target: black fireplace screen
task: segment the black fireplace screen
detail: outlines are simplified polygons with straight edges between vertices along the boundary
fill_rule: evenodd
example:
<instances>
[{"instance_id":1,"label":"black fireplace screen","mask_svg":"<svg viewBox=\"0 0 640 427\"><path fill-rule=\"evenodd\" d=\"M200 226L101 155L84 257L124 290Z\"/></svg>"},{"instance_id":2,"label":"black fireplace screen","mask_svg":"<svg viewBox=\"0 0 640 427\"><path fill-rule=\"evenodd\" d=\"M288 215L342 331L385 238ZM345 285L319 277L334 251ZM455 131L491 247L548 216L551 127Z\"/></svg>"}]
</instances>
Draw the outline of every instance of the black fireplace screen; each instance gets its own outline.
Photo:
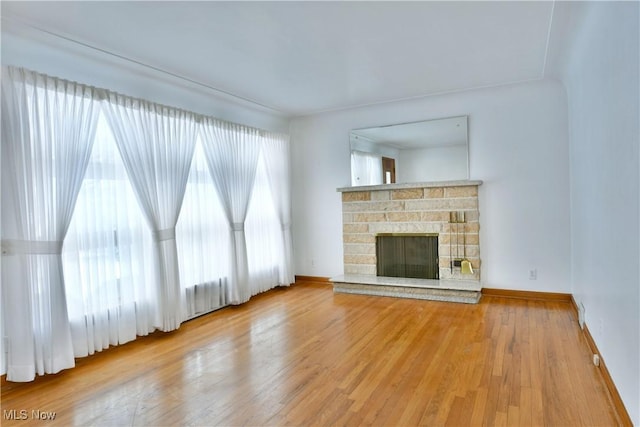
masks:
<instances>
[{"instance_id":1,"label":"black fireplace screen","mask_svg":"<svg viewBox=\"0 0 640 427\"><path fill-rule=\"evenodd\" d=\"M377 276L434 279L438 279L438 236L418 236L378 235L376 239L377 271Z\"/></svg>"}]
</instances>

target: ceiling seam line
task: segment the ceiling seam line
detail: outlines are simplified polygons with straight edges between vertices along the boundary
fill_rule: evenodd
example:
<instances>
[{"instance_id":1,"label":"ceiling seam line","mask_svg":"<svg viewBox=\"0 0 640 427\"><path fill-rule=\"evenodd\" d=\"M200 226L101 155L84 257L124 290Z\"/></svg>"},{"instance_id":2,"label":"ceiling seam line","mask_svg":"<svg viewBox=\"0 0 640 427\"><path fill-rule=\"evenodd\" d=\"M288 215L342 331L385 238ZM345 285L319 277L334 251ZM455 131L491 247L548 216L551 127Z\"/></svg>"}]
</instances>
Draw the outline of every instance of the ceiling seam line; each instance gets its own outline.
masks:
<instances>
[{"instance_id":1,"label":"ceiling seam line","mask_svg":"<svg viewBox=\"0 0 640 427\"><path fill-rule=\"evenodd\" d=\"M549 24L547 34L547 38L546 42L544 58L542 70L542 78L544 78L546 71L546 67L548 59L550 43L551 34L552 30L553 20L554 13L556 1L553 0L550 13Z\"/></svg>"}]
</instances>

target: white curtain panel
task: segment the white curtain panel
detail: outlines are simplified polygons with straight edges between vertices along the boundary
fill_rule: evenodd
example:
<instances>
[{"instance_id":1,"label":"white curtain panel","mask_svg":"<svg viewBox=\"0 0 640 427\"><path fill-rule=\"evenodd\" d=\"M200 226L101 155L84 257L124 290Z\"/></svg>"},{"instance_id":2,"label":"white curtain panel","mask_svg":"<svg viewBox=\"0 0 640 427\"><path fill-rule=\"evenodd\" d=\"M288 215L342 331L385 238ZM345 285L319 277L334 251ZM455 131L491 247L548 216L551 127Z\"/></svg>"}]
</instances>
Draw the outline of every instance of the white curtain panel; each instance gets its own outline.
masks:
<instances>
[{"instance_id":1,"label":"white curtain panel","mask_svg":"<svg viewBox=\"0 0 640 427\"><path fill-rule=\"evenodd\" d=\"M249 289L251 296L271 289L279 285L280 268L284 258L284 249L282 245L282 229L270 187L266 169L264 151L261 151L257 167L253 190L250 201L245 222L245 232L247 244L247 253L249 280Z\"/></svg>"},{"instance_id":2,"label":"white curtain panel","mask_svg":"<svg viewBox=\"0 0 640 427\"><path fill-rule=\"evenodd\" d=\"M230 274L230 241L229 226L214 184L209 172L201 142L199 141L196 146L182 208L176 229L181 284L187 290L187 317L193 317L220 307L225 304L222 291Z\"/></svg>"},{"instance_id":3,"label":"white curtain panel","mask_svg":"<svg viewBox=\"0 0 640 427\"><path fill-rule=\"evenodd\" d=\"M2 67L2 295L3 337L8 337L6 361L7 381L32 381L36 374L54 373L75 366L65 296L61 254L63 243L90 156L99 108L95 89L16 68Z\"/></svg>"},{"instance_id":4,"label":"white curtain panel","mask_svg":"<svg viewBox=\"0 0 640 427\"><path fill-rule=\"evenodd\" d=\"M378 155L357 151L352 151L351 158L351 165L352 185L356 186L369 185L378 185L383 183L382 161L380 155Z\"/></svg>"},{"instance_id":5,"label":"white curtain panel","mask_svg":"<svg viewBox=\"0 0 640 427\"><path fill-rule=\"evenodd\" d=\"M82 357L107 348L112 345L122 344L135 339L137 335L145 335L154 330L151 308L157 305L152 263L148 254L153 253L151 234L132 189L115 142L105 117L102 113L98 123L93 151L77 201L73 217L63 246L63 264L70 324L75 357Z\"/></svg>"},{"instance_id":6,"label":"white curtain panel","mask_svg":"<svg viewBox=\"0 0 640 427\"><path fill-rule=\"evenodd\" d=\"M175 237L175 228L183 199L195 146L197 131L196 119L192 113L163 106L115 94L110 94L105 104L108 119L130 180L145 216L151 228L154 239L154 260L156 268L159 300L158 312L156 317L157 327L165 332L177 329L186 316L184 289L180 285L176 242Z\"/></svg>"},{"instance_id":7,"label":"white curtain panel","mask_svg":"<svg viewBox=\"0 0 640 427\"><path fill-rule=\"evenodd\" d=\"M289 144L289 136L277 133L267 133L264 137L262 151L265 161L266 170L273 200L281 227L282 257L279 264L279 284L287 286L295 282L295 278L293 266L293 251L291 229L291 174Z\"/></svg>"},{"instance_id":8,"label":"white curtain panel","mask_svg":"<svg viewBox=\"0 0 640 427\"><path fill-rule=\"evenodd\" d=\"M231 237L231 273L228 292L228 302L232 304L238 304L248 301L251 295L249 283L249 276L245 230L245 222L247 211L253 188L260 150L260 136L258 130L234 124L206 118L201 124L201 136L209 170L222 204L230 229Z\"/></svg>"}]
</instances>

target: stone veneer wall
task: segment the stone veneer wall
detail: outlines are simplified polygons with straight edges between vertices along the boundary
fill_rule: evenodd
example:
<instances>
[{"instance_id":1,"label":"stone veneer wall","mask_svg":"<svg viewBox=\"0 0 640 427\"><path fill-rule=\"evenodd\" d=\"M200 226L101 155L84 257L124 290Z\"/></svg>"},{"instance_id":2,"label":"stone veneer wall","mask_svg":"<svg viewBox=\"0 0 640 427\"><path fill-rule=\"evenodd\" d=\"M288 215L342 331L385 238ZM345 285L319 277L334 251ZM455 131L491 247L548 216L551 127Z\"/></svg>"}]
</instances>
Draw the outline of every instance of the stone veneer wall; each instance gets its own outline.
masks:
<instances>
[{"instance_id":1,"label":"stone veneer wall","mask_svg":"<svg viewBox=\"0 0 640 427\"><path fill-rule=\"evenodd\" d=\"M385 190L348 191L342 193L343 220L344 274L353 274L376 275L376 235L380 233L423 233L438 234L439 242L439 279L480 280L478 185L473 185L409 188ZM450 268L451 255L456 258L456 225L460 227L459 239L460 259L463 255L462 232L464 228L466 245L466 257L470 260L474 271L474 275L461 275L460 268L454 267L452 275ZM462 224L449 224L450 211L464 211L466 223ZM453 247L450 254L450 241Z\"/></svg>"}]
</instances>

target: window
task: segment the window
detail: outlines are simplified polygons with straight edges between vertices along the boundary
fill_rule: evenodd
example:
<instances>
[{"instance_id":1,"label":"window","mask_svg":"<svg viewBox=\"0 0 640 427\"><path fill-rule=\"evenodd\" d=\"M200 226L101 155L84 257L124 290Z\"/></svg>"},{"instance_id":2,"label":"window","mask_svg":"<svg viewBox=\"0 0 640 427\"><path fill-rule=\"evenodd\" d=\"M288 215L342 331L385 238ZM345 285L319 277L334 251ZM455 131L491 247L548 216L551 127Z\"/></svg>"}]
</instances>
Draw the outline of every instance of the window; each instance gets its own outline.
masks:
<instances>
[{"instance_id":1,"label":"window","mask_svg":"<svg viewBox=\"0 0 640 427\"><path fill-rule=\"evenodd\" d=\"M260 155L252 194L249 204L245 226L247 242L247 252L251 292L252 296L276 286L279 278L279 260L284 256L282 244L282 228L275 209L274 202L268 180L264 157Z\"/></svg>"},{"instance_id":2,"label":"window","mask_svg":"<svg viewBox=\"0 0 640 427\"><path fill-rule=\"evenodd\" d=\"M153 330L151 318L154 301L154 282L151 271L151 235L143 217L128 179L114 140L105 118L101 115L98 122L94 146L63 248L63 263L68 311L76 356L84 355L135 339L136 335L144 335Z\"/></svg>"},{"instance_id":3,"label":"window","mask_svg":"<svg viewBox=\"0 0 640 427\"><path fill-rule=\"evenodd\" d=\"M176 231L181 286L186 289L187 317L193 317L224 305L225 288L230 266L230 240L229 227L207 165L201 142L198 140L196 146Z\"/></svg>"}]
</instances>

